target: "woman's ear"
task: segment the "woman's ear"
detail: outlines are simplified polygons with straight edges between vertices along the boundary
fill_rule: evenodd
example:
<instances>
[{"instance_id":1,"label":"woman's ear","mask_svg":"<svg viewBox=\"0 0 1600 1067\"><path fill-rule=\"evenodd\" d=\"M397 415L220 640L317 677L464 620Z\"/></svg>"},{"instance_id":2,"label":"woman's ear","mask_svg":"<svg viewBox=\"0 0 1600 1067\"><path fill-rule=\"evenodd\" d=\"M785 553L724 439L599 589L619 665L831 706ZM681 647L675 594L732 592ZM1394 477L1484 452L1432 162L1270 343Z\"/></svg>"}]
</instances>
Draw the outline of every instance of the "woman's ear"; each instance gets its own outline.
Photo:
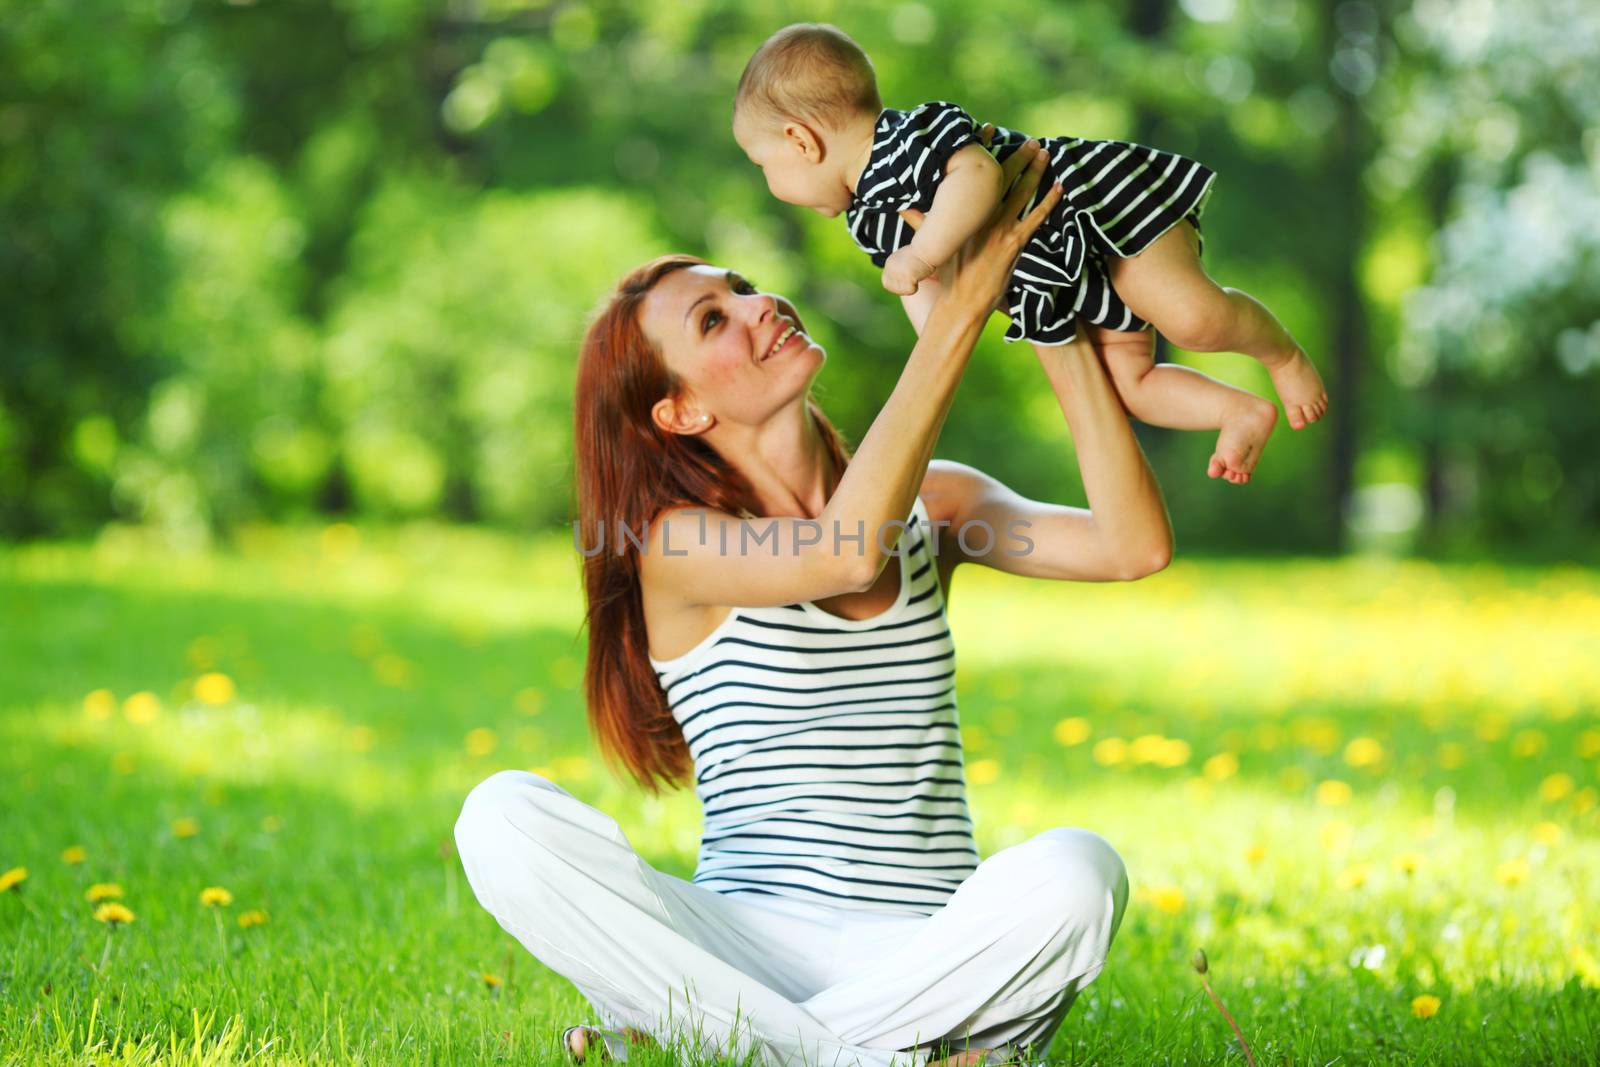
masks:
<instances>
[{"instance_id":1,"label":"woman's ear","mask_svg":"<svg viewBox=\"0 0 1600 1067\"><path fill-rule=\"evenodd\" d=\"M786 143L793 149L798 152L810 163L821 163L826 153L825 143L815 130L803 123L791 120L785 123L783 131Z\"/></svg>"},{"instance_id":2,"label":"woman's ear","mask_svg":"<svg viewBox=\"0 0 1600 1067\"><path fill-rule=\"evenodd\" d=\"M697 435L708 429L711 423L710 417L697 412L690 403L682 402L677 398L669 397L657 401L651 410L652 420L658 428L667 433L682 435Z\"/></svg>"}]
</instances>

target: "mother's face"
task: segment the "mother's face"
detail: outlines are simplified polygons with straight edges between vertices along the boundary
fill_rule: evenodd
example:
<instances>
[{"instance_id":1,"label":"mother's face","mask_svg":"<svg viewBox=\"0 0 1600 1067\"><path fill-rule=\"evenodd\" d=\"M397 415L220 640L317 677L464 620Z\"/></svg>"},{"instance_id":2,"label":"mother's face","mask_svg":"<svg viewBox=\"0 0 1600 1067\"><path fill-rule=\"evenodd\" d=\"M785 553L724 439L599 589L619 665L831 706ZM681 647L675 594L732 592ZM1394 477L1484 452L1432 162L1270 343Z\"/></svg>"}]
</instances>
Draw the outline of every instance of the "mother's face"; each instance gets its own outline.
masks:
<instances>
[{"instance_id":1,"label":"mother's face","mask_svg":"<svg viewBox=\"0 0 1600 1067\"><path fill-rule=\"evenodd\" d=\"M682 393L657 416L677 431L692 431L725 421L756 426L803 397L825 358L824 350L806 336L796 310L783 298L759 292L737 272L702 264L669 273L644 298L639 325L683 386Z\"/></svg>"}]
</instances>

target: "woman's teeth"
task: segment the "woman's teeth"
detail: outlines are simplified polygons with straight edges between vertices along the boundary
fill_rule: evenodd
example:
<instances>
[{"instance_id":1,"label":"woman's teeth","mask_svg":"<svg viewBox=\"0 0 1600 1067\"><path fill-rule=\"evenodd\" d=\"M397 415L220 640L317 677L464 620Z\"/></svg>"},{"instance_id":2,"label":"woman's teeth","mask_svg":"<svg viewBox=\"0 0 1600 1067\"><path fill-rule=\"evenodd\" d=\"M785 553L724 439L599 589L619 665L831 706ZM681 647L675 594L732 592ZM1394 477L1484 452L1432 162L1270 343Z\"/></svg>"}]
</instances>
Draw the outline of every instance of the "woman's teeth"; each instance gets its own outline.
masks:
<instances>
[{"instance_id":1,"label":"woman's teeth","mask_svg":"<svg viewBox=\"0 0 1600 1067\"><path fill-rule=\"evenodd\" d=\"M797 332L797 328L792 325L782 332L764 358L769 358L773 355Z\"/></svg>"}]
</instances>

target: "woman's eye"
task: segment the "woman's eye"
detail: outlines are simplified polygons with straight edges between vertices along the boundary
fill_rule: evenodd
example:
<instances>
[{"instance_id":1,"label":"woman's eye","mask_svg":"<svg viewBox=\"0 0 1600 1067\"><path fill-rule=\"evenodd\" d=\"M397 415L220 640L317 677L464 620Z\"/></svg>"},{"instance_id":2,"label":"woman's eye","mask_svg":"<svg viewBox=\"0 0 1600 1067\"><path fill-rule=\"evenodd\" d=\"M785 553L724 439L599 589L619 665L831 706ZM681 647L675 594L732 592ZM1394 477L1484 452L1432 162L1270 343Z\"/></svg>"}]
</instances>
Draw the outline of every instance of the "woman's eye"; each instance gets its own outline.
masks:
<instances>
[{"instance_id":1,"label":"woman's eye","mask_svg":"<svg viewBox=\"0 0 1600 1067\"><path fill-rule=\"evenodd\" d=\"M756 292L757 288L754 282L744 279L740 279L734 287L734 291L743 294L752 294Z\"/></svg>"},{"instance_id":2,"label":"woman's eye","mask_svg":"<svg viewBox=\"0 0 1600 1067\"><path fill-rule=\"evenodd\" d=\"M702 320L702 332L706 332L715 325L722 317L720 311L712 310L706 313Z\"/></svg>"}]
</instances>

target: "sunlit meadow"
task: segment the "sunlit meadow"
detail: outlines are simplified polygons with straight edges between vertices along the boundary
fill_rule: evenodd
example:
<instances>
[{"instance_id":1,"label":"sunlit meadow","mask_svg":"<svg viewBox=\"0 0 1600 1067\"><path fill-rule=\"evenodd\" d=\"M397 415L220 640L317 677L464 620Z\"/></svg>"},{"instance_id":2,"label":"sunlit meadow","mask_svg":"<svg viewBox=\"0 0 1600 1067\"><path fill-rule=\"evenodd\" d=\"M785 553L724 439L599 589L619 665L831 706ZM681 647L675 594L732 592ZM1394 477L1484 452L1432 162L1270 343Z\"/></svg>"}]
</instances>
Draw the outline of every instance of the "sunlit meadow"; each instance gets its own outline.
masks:
<instances>
[{"instance_id":1,"label":"sunlit meadow","mask_svg":"<svg viewBox=\"0 0 1600 1067\"><path fill-rule=\"evenodd\" d=\"M376 532L334 527L244 530L226 551L179 558L113 527L94 544L0 548L0 1063L559 1063L555 1033L590 1016L577 994L520 950L472 900L449 840L458 805L473 784L500 767L535 767L616 816L645 857L679 876L691 872L699 818L692 795L650 800L608 775L589 750L578 691L583 651L573 546L427 525ZM969 776L981 847L988 853L1052 825L1088 826L1115 842L1129 864L1134 893L1107 971L1076 1004L1051 1051L1051 1062L1127 1064L1244 1062L1189 962L1197 948L1260 1063L1592 1063L1600 1053L1600 576L1578 570L1363 562L1183 562L1137 585L1044 585L964 568L951 595Z\"/></svg>"}]
</instances>

